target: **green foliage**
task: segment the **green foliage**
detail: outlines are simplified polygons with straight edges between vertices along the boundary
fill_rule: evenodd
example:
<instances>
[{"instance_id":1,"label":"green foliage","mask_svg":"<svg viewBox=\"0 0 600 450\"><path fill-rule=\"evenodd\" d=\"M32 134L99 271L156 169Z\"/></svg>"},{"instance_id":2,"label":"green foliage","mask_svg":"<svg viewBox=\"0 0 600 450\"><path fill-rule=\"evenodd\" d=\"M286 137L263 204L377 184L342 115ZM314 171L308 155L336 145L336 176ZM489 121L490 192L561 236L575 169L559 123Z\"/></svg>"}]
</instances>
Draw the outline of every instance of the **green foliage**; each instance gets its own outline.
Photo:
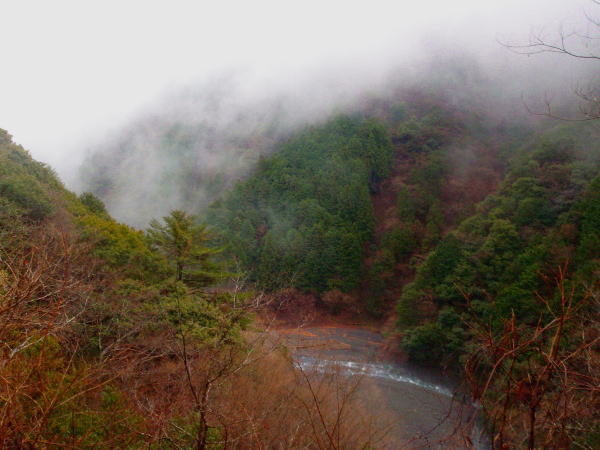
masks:
<instances>
[{"instance_id":1,"label":"green foliage","mask_svg":"<svg viewBox=\"0 0 600 450\"><path fill-rule=\"evenodd\" d=\"M0 186L0 196L17 205L27 212L27 215L36 220L42 219L50 215L53 211L53 207L50 200L44 190L40 185L33 177L25 175L9 175L1 177Z\"/></svg>"},{"instance_id":2,"label":"green foliage","mask_svg":"<svg viewBox=\"0 0 600 450\"><path fill-rule=\"evenodd\" d=\"M48 420L48 437L53 435L62 440L76 442L81 447L90 447L102 445L108 442L118 442L122 447L139 442L139 438L131 431L140 428L143 418L135 413L125 399L125 395L115 386L106 385L100 393L98 401L88 405L81 405L75 399L60 406L53 411ZM79 372L70 376L68 382L71 388L71 394L77 395L78 390L86 389L73 379L74 376L83 376Z\"/></svg>"},{"instance_id":3,"label":"green foliage","mask_svg":"<svg viewBox=\"0 0 600 450\"><path fill-rule=\"evenodd\" d=\"M84 216L88 214L95 214L107 220L111 220L102 202L91 193L85 193L78 197L74 194L66 190L52 169L47 166L32 159L28 152L19 146L13 143L11 137L5 131L0 129L0 224L5 221L7 223L16 221L37 222L52 217L56 211L60 211L78 216Z\"/></svg>"},{"instance_id":4,"label":"green foliage","mask_svg":"<svg viewBox=\"0 0 600 450\"><path fill-rule=\"evenodd\" d=\"M595 276L594 272L597 271L600 256L600 200L600 176L596 176L590 183L578 202L574 206L569 214L564 219L566 225L575 224L579 225L579 232L576 236L569 233L569 226L565 227L571 242L575 249L574 260L578 269L577 275L583 281L591 279Z\"/></svg>"},{"instance_id":5,"label":"green foliage","mask_svg":"<svg viewBox=\"0 0 600 450\"><path fill-rule=\"evenodd\" d=\"M416 219L418 214L420 214L415 197L408 189L405 185L398 193L396 202L397 204L398 217L403 221L409 223L413 223Z\"/></svg>"},{"instance_id":6,"label":"green foliage","mask_svg":"<svg viewBox=\"0 0 600 450\"><path fill-rule=\"evenodd\" d=\"M410 283L404 287L401 297L396 305L397 317L397 327L402 330L409 328L418 324L421 320L417 307L419 302L423 296L421 291L416 287L414 283Z\"/></svg>"},{"instance_id":7,"label":"green foliage","mask_svg":"<svg viewBox=\"0 0 600 450\"><path fill-rule=\"evenodd\" d=\"M454 309L446 307L439 312L437 321L424 324L407 330L402 342L402 347L407 353L410 359L418 363L437 366L455 363L463 352L463 346L466 335L461 318Z\"/></svg>"},{"instance_id":8,"label":"green foliage","mask_svg":"<svg viewBox=\"0 0 600 450\"><path fill-rule=\"evenodd\" d=\"M407 184L398 192L396 203L399 218L402 222L402 228L412 230L414 242L407 252L409 254L417 251L430 249L438 243L442 238L445 226L444 207L442 196L443 187L451 173L451 166L449 158L449 149L443 145L447 139L443 130L444 125L448 125L439 112L435 112L417 121L413 118L411 122L405 124L405 130L410 129L410 139L400 136L400 140L411 150L420 152L408 177Z\"/></svg>"},{"instance_id":9,"label":"green foliage","mask_svg":"<svg viewBox=\"0 0 600 450\"><path fill-rule=\"evenodd\" d=\"M290 285L318 293L333 289L347 291L356 288L361 280L363 244L371 239L374 220L370 194L378 189L379 182L389 175L392 161L392 148L385 130L377 121L360 120L341 116L322 126L306 130L281 145L277 153L261 160L254 175L238 185L221 200L211 207L208 217L209 224L219 231L222 242L227 245L227 254L235 258L261 288L272 289Z\"/></svg>"},{"instance_id":10,"label":"green foliage","mask_svg":"<svg viewBox=\"0 0 600 450\"><path fill-rule=\"evenodd\" d=\"M440 362L444 354L444 345L446 341L444 334L441 327L438 323L427 323L425 325L411 329L406 334L402 342L402 347L406 352L411 360L423 364L435 364Z\"/></svg>"},{"instance_id":11,"label":"green foliage","mask_svg":"<svg viewBox=\"0 0 600 450\"><path fill-rule=\"evenodd\" d=\"M104 204L100 199L93 194L89 192L83 192L79 197L80 202L87 208L90 213L95 214L102 217L108 217L108 213Z\"/></svg>"},{"instance_id":12,"label":"green foliage","mask_svg":"<svg viewBox=\"0 0 600 450\"><path fill-rule=\"evenodd\" d=\"M163 323L169 327L174 327L180 335L185 335L187 339L206 345L218 344L219 346L236 345L242 342L240 332L249 325L249 318L245 313L233 314L228 314L233 299L227 293L220 296L209 296L208 294L192 293L186 285L178 281L168 285L163 290L155 303L147 304L146 308L153 312L157 323Z\"/></svg>"},{"instance_id":13,"label":"green foliage","mask_svg":"<svg viewBox=\"0 0 600 450\"><path fill-rule=\"evenodd\" d=\"M426 248L430 248L439 242L442 236L444 220L440 202L436 199L430 206L427 216L425 227L425 234L423 244Z\"/></svg>"},{"instance_id":14,"label":"green foliage","mask_svg":"<svg viewBox=\"0 0 600 450\"><path fill-rule=\"evenodd\" d=\"M445 149L440 149L427 155L423 163L414 168L410 173L409 182L414 185L418 186L419 190L422 192L421 197L429 196L437 199L440 195L443 182L449 170L449 165L447 159L447 153Z\"/></svg>"},{"instance_id":15,"label":"green foliage","mask_svg":"<svg viewBox=\"0 0 600 450\"><path fill-rule=\"evenodd\" d=\"M139 413L141 409L131 398L139 394L154 396L152 402L184 398L173 383L163 381L157 393L142 386L182 376L180 345L185 346L194 362L194 377L223 375L222 368L233 365L245 343L241 333L253 320L249 310L251 294L210 293L199 289L213 283L221 274L211 259L220 250L207 247L208 234L204 226L196 225L193 217L176 210L161 223L155 221L147 234L112 220L100 199L89 193L78 196L65 190L51 170L32 160L24 150L13 144L8 134L0 130L0 304L3 350L0 377L3 381L0 411L5 420L0 421L0 445L17 448L47 446L82 448L100 447L137 448L151 440L150 420ZM198 432L199 413L184 406L185 412L161 412L171 423L190 418L196 422L189 428L194 434ZM325 238L336 240L340 255L353 249L346 236L325 233ZM209 427L207 442L216 445L223 438L219 428ZM203 367L198 357L209 354L210 368ZM184 426L180 443L191 442Z\"/></svg>"},{"instance_id":16,"label":"green foliage","mask_svg":"<svg viewBox=\"0 0 600 450\"><path fill-rule=\"evenodd\" d=\"M536 324L551 319L536 296L542 293L548 298L556 297L555 286L544 282L545 276L550 276L559 267L567 264L573 277L588 286L598 269L600 214L600 182L597 175L600 164L594 154L600 154L597 142L580 124L571 128L561 125L516 151L509 171L499 191L482 202L475 215L463 221L454 232L443 238L418 269L414 282L405 287L397 307L399 328L407 331L402 345L411 358L423 362L443 361L461 354L468 339L461 327L446 311L450 307L465 320L487 323L495 332L501 332L501 325L514 313L518 324ZM439 309L436 322L423 323L428 318L419 313L419 307L428 299L432 299ZM439 207L433 201L429 207L425 239L427 243L435 224L439 224ZM429 360L420 354L428 346L436 346L436 357ZM595 165L595 170L574 171L582 161Z\"/></svg>"},{"instance_id":17,"label":"green foliage","mask_svg":"<svg viewBox=\"0 0 600 450\"><path fill-rule=\"evenodd\" d=\"M454 234L449 234L444 238L436 248L428 257L419 270L416 280L417 286L423 286L439 284L443 282L449 276L453 273L462 257L462 247L460 242Z\"/></svg>"},{"instance_id":18,"label":"green foliage","mask_svg":"<svg viewBox=\"0 0 600 450\"><path fill-rule=\"evenodd\" d=\"M168 269L165 260L158 254L152 251L148 245L142 232L108 218L104 218L96 215L87 215L78 219L81 229L81 237L93 244L93 254L103 261L107 269L118 271L125 276L140 279L158 280L165 277Z\"/></svg>"},{"instance_id":19,"label":"green foliage","mask_svg":"<svg viewBox=\"0 0 600 450\"><path fill-rule=\"evenodd\" d=\"M394 259L398 262L404 262L417 247L418 243L414 231L406 227L395 227L386 233L382 238L382 246L392 252Z\"/></svg>"},{"instance_id":20,"label":"green foliage","mask_svg":"<svg viewBox=\"0 0 600 450\"><path fill-rule=\"evenodd\" d=\"M182 211L174 210L167 216L163 217L163 224L155 220L151 222L150 227L147 231L147 238L152 248L163 254L174 268L175 276L178 281L183 281L188 284L201 287L213 284L223 276L217 264L212 261L212 257L222 251L217 248L212 248L207 245L210 239L207 227L201 224L196 224L196 218Z\"/></svg>"},{"instance_id":21,"label":"green foliage","mask_svg":"<svg viewBox=\"0 0 600 450\"><path fill-rule=\"evenodd\" d=\"M533 152L532 159L538 162L541 166L551 164L558 164L562 165L570 163L575 159L575 155L573 153L573 148L575 144L572 139L566 137L553 140L546 140L542 142L539 149Z\"/></svg>"},{"instance_id":22,"label":"green foliage","mask_svg":"<svg viewBox=\"0 0 600 450\"><path fill-rule=\"evenodd\" d=\"M371 265L368 274L368 279L370 296L367 300L367 311L375 317L382 317L383 298L387 280L393 276L396 260L394 255L389 249L384 249L379 251Z\"/></svg>"},{"instance_id":23,"label":"green foliage","mask_svg":"<svg viewBox=\"0 0 600 450\"><path fill-rule=\"evenodd\" d=\"M0 129L0 213L14 208L31 220L39 221L51 215L55 211L54 199L57 195L66 192L54 172L45 165L33 160L25 150L12 142L11 136L5 131Z\"/></svg>"},{"instance_id":24,"label":"green foliage","mask_svg":"<svg viewBox=\"0 0 600 450\"><path fill-rule=\"evenodd\" d=\"M445 129L446 122L443 114L435 113L424 117L420 121L413 117L406 121L402 122L396 131L396 136L399 142L403 144L409 151L417 154L430 152L439 148L445 140Z\"/></svg>"}]
</instances>

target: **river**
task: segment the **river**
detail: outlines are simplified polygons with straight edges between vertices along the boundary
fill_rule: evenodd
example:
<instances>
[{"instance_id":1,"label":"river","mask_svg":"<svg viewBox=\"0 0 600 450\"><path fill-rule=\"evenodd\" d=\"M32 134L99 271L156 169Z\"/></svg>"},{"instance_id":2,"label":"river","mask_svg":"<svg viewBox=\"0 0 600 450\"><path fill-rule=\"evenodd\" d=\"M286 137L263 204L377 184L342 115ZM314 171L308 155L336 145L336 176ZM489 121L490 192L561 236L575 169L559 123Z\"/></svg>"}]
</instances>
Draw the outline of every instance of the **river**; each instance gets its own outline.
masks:
<instances>
[{"instance_id":1,"label":"river","mask_svg":"<svg viewBox=\"0 0 600 450\"><path fill-rule=\"evenodd\" d=\"M303 328L289 328L278 331L283 336L297 367L313 377L334 372L350 380L359 380L355 394L357 400L368 413L382 432L377 447L387 449L416 449L487 448L478 437L480 433L472 424L476 408L466 402L460 401L455 393L457 382L432 370L428 370L397 361L384 351L384 340L378 333L359 327L329 326L312 326Z\"/></svg>"}]
</instances>

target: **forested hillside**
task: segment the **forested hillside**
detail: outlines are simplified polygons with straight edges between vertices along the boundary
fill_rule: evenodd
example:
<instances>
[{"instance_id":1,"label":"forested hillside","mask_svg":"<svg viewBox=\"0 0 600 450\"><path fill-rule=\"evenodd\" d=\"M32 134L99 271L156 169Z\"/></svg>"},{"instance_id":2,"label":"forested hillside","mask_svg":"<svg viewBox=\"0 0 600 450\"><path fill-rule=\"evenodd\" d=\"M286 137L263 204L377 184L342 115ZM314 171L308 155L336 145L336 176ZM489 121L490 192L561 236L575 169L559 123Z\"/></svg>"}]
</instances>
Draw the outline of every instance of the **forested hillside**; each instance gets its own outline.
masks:
<instances>
[{"instance_id":1,"label":"forested hillside","mask_svg":"<svg viewBox=\"0 0 600 450\"><path fill-rule=\"evenodd\" d=\"M290 300L309 295L324 313L383 328L398 350L413 362L456 374L468 384L466 392L481 408L494 445L578 446L592 449L598 442L598 311L598 284L600 245L600 149L596 122L573 123L500 121L476 108L456 105L444 98L411 90L393 98L373 98L360 108L278 139L270 154L261 157L250 174L201 211L201 219L177 209L142 231L114 221L96 195L69 193L49 167L35 161L3 131L0 135L0 305L2 350L0 435L4 446L160 446L233 447L282 445L316 448L329 437L327 423L336 417L335 433L350 446L370 442L373 434L352 408L339 407L339 387L323 386L316 392L302 380L268 330L268 313L277 310L281 292L296 289Z\"/></svg>"},{"instance_id":2,"label":"forested hillside","mask_svg":"<svg viewBox=\"0 0 600 450\"><path fill-rule=\"evenodd\" d=\"M263 98L244 91L242 80L225 77L210 82L195 89L185 89L171 96L151 113L138 117L132 123L120 124L117 131L106 136L90 149L81 169L79 181L83 189L93 192L101 198L117 218L129 224L144 228L153 217L165 215L173 208L196 212L207 206L254 168L261 157L271 153L277 144L308 124L319 123L332 107L325 91L316 103L308 98L290 99L276 90Z\"/></svg>"},{"instance_id":3,"label":"forested hillside","mask_svg":"<svg viewBox=\"0 0 600 450\"><path fill-rule=\"evenodd\" d=\"M271 289L293 286L319 294L332 289L347 291L358 287L361 279L363 247L373 236L374 218L370 195L378 190L381 181L389 175L392 162L392 147L386 129L375 121L339 117L325 125L307 130L282 145L277 153L261 161L251 178L241 183L212 206L208 214L209 223L216 229L223 231L222 239L230 254L239 260L241 266L260 287Z\"/></svg>"},{"instance_id":4,"label":"forested hillside","mask_svg":"<svg viewBox=\"0 0 600 450\"><path fill-rule=\"evenodd\" d=\"M270 291L291 286L316 295L336 311L358 307L374 317L380 317L394 303L398 288L411 276L416 259L411 263L411 256L421 257L438 243L445 232L474 211L475 204L495 189L503 173L506 156L497 141L506 140L504 152L510 152L511 140L527 132L510 125L499 131L487 118L418 93L404 96L405 101L373 98L367 106L351 115L339 116L322 125L312 127L281 143L273 155L264 157L250 176L225 194L205 212L206 220L216 230L227 255L258 286Z\"/></svg>"},{"instance_id":5,"label":"forested hillside","mask_svg":"<svg viewBox=\"0 0 600 450\"><path fill-rule=\"evenodd\" d=\"M423 363L461 366L476 398L481 401L499 446L504 442L547 446L558 445L592 447L598 442L598 431L592 425L597 421L598 397L593 394L600 370L598 355L598 292L600 245L600 149L596 124L558 125L527 140L509 159L509 169L498 191L479 204L474 215L462 221L455 230L445 235L417 270L415 280L404 287L398 303L398 326L403 335L402 346L411 359Z\"/></svg>"},{"instance_id":6,"label":"forested hillside","mask_svg":"<svg viewBox=\"0 0 600 450\"><path fill-rule=\"evenodd\" d=\"M594 126L584 125L561 125L536 136L517 150L511 160L509 169L498 191L479 204L474 215L462 221L454 232L448 233L418 269L415 281L406 286L398 306L399 326L408 328L431 319L432 310L419 312L418 305L429 304L432 308L444 311L444 316L456 316L456 311L468 311L479 319L486 318L498 326L514 312L521 323L535 323L539 318L541 305L533 293L543 292L548 278L561 266L568 266L568 272L582 287L589 283L599 255L596 206L600 151ZM464 337L440 336L440 345L434 345L439 354L428 353L427 358L439 362L441 354L451 355L456 349L444 349L444 343L464 341ZM421 328L411 328L415 344ZM452 333L452 323L446 329L438 322L439 329ZM423 352L414 351L415 358L425 357Z\"/></svg>"},{"instance_id":7,"label":"forested hillside","mask_svg":"<svg viewBox=\"0 0 600 450\"><path fill-rule=\"evenodd\" d=\"M500 426L499 440L537 439L545 445L564 439L586 446L597 438L590 430L598 410L597 398L587 407L581 406L598 380L597 334L598 324L599 187L600 149L595 123L541 124L536 127L494 126L479 116L449 107L379 103L375 109L378 122L340 117L321 127L314 128L285 143L275 155L264 159L250 178L240 184L211 207L208 217L232 256L255 283L269 291L291 286L316 295L334 314L347 310L376 317L389 316L389 306L397 301L396 318L401 347L412 361L461 373L470 382L475 398L482 402L492 428ZM527 407L531 418L520 428L514 424ZM560 377L555 365L563 366L569 373ZM516 348L509 351L507 340Z\"/></svg>"},{"instance_id":8,"label":"forested hillside","mask_svg":"<svg viewBox=\"0 0 600 450\"><path fill-rule=\"evenodd\" d=\"M600 15L600 0L251 2L77 2L3 2L0 44L3 66L0 89L0 450L45 449L251 450L600 449Z\"/></svg>"},{"instance_id":9,"label":"forested hillside","mask_svg":"<svg viewBox=\"0 0 600 450\"><path fill-rule=\"evenodd\" d=\"M212 291L206 289L225 275L213 258L220 250L207 244L210 238L205 227L183 211L175 211L160 221L154 221L146 233L113 221L98 198L87 192L78 197L66 190L49 167L37 162L0 129L0 421L0 448L104 447L203 448L290 446L314 447L325 438L328 430L310 428L310 422L343 418L344 426L336 428L339 442L369 442L371 435L356 416L338 410L326 384L321 384L317 395L301 382L275 339L255 328L252 319L269 300L246 290Z\"/></svg>"}]
</instances>

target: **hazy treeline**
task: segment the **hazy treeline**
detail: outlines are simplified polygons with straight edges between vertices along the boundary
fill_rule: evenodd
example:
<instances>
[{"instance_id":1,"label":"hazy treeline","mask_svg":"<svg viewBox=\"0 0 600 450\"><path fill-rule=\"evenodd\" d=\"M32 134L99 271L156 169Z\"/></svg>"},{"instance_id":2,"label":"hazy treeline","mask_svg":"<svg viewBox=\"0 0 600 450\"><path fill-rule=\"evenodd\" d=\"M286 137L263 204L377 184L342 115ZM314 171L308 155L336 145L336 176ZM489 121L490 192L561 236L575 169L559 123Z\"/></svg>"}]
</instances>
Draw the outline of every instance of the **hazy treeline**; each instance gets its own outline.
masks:
<instances>
[{"instance_id":1,"label":"hazy treeline","mask_svg":"<svg viewBox=\"0 0 600 450\"><path fill-rule=\"evenodd\" d=\"M546 93L551 93L557 106L567 105L565 88L579 78L585 80L589 67L553 68L553 77L538 78L539 73L547 73L552 61L544 61L521 68L507 67L507 62L495 51L488 58L472 49L447 48L437 43L423 46L421 56L389 61L388 69L380 69L376 74L350 75L342 80L332 74L303 76L293 86L282 83L269 84L241 72L215 78L209 81L177 90L166 96L133 120L90 145L75 184L80 191L92 191L101 198L115 217L132 225L143 227L154 217L159 217L175 207L199 212L254 169L260 157L271 153L285 140L304 127L320 123L338 114L359 112L378 99L401 98L414 91L440 97L449 106L485 112L485 117L508 122L531 121L523 102L523 95L531 108L538 108Z\"/></svg>"}]
</instances>

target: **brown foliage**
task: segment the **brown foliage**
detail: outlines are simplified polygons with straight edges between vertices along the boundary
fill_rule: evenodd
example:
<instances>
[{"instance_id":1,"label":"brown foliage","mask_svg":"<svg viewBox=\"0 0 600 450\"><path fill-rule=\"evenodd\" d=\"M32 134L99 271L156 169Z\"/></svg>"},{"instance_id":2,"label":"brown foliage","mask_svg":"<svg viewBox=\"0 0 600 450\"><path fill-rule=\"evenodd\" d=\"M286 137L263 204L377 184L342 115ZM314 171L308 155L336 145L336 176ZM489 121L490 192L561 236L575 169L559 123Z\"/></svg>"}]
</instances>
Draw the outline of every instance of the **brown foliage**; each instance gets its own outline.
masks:
<instances>
[{"instance_id":1,"label":"brown foliage","mask_svg":"<svg viewBox=\"0 0 600 450\"><path fill-rule=\"evenodd\" d=\"M93 420L88 416L96 416L98 394L110 380L101 376L99 371L84 364L76 356L78 341L71 333L71 328L85 307L91 291L91 280L94 266L87 256L89 248L76 242L72 235L61 231L51 222L29 227L15 225L15 229L5 230L0 255L0 442L2 448L60 445L80 446L89 436L74 432L81 420ZM119 421L112 421L116 426L109 440L124 438L121 442L127 442L129 438L117 431ZM69 423L71 432L66 431Z\"/></svg>"},{"instance_id":2,"label":"brown foliage","mask_svg":"<svg viewBox=\"0 0 600 450\"><path fill-rule=\"evenodd\" d=\"M205 342L175 327L154 325L154 313L142 306L161 293L150 288L136 297L119 296L111 286L115 277L100 273L87 245L51 222L33 227L19 228L5 234L0 255L0 448L63 446L77 448L93 446L122 447L141 444L162 446L208 448L354 448L356 442L368 442L373 437L365 423L358 421L350 387L343 386L340 378L324 377L316 379L297 371L280 342L269 330L269 318L259 322L264 329L247 332L239 343L232 343L227 338L232 321L223 320L222 328L214 339ZM224 319L240 314L279 311L283 305L274 306L258 295L224 310ZM109 319L116 316L129 319L127 327L111 323ZM111 329L107 338L100 338L104 323Z\"/></svg>"}]
</instances>

